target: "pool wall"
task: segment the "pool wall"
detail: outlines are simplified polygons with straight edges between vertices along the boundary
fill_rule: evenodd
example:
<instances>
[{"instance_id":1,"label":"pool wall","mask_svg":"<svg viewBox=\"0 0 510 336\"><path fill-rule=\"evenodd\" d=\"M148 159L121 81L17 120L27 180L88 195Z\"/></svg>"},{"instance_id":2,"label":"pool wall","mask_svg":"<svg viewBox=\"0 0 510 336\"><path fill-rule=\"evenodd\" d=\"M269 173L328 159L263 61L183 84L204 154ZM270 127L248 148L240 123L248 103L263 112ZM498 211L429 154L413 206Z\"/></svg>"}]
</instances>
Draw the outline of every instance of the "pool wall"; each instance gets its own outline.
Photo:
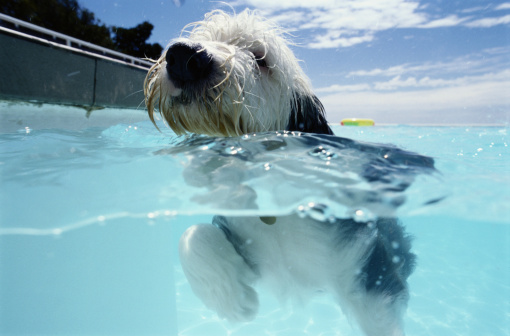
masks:
<instances>
[{"instance_id":1,"label":"pool wall","mask_svg":"<svg viewBox=\"0 0 510 336\"><path fill-rule=\"evenodd\" d=\"M0 75L0 100L16 100L47 103L86 106L91 108L102 107L129 108L137 108L144 105L143 82L150 63L124 55L131 63L121 58L122 54L104 49L105 54L101 55L87 50L92 50L93 44L81 49L77 48L78 44L71 38L72 43L64 44L56 42L57 38L53 40L34 36L18 31L4 27L0 27ZM4 23L3 16L0 22Z\"/></svg>"}]
</instances>

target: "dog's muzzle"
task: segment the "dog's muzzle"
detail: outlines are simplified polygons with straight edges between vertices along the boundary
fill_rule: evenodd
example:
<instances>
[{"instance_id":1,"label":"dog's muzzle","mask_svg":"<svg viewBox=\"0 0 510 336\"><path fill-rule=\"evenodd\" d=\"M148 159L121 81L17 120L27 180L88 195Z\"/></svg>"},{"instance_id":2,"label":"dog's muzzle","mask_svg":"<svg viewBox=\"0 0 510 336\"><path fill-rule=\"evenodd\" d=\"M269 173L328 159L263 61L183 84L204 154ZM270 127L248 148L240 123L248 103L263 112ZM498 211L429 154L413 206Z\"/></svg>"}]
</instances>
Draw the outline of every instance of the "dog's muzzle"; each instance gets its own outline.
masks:
<instances>
[{"instance_id":1,"label":"dog's muzzle","mask_svg":"<svg viewBox=\"0 0 510 336\"><path fill-rule=\"evenodd\" d=\"M210 76L213 68L213 60L211 55L199 44L188 45L184 43L176 43L170 47L166 53L166 68L170 79L177 88L182 88L187 84L193 84L206 79Z\"/></svg>"}]
</instances>

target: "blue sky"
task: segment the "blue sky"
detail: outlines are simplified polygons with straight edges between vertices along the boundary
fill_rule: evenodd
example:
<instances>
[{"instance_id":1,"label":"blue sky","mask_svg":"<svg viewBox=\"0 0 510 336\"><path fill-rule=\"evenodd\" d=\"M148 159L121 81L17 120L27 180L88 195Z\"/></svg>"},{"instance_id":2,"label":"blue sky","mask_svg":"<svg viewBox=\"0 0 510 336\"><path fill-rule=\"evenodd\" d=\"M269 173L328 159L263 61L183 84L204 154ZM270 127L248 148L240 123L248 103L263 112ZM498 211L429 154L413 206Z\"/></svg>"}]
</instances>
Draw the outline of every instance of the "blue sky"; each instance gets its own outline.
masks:
<instances>
[{"instance_id":1,"label":"blue sky","mask_svg":"<svg viewBox=\"0 0 510 336\"><path fill-rule=\"evenodd\" d=\"M413 123L498 124L510 122L510 1L438 0L241 0L218 2L186 0L123 0L115 1L93 0L78 0L82 6L94 12L103 23L128 28L147 20L155 26L150 42L157 42L164 46L179 35L182 28L188 23L201 20L208 11L218 8L231 10L223 4L228 3L237 11L247 8L258 9L263 15L276 21L291 33L298 46L293 48L311 80L316 93L325 105L329 121L333 123L349 117L372 118L378 123Z\"/></svg>"}]
</instances>

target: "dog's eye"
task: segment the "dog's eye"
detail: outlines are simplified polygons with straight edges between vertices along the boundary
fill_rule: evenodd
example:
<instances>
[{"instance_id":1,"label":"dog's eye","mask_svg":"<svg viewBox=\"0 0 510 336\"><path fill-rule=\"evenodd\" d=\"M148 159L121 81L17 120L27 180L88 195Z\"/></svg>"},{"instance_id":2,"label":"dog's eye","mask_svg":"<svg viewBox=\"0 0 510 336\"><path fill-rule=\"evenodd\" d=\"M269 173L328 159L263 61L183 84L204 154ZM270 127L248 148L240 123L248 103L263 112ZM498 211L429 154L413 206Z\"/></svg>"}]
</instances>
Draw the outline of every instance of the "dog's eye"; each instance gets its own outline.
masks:
<instances>
[{"instance_id":1,"label":"dog's eye","mask_svg":"<svg viewBox=\"0 0 510 336\"><path fill-rule=\"evenodd\" d=\"M265 55L261 55L257 53L255 53L254 52L253 57L255 61L259 67L260 68L267 68L268 66L265 57Z\"/></svg>"},{"instance_id":2,"label":"dog's eye","mask_svg":"<svg viewBox=\"0 0 510 336\"><path fill-rule=\"evenodd\" d=\"M267 65L266 60L262 58L263 59L259 58L257 58L255 59L258 66L261 67L267 67Z\"/></svg>"}]
</instances>

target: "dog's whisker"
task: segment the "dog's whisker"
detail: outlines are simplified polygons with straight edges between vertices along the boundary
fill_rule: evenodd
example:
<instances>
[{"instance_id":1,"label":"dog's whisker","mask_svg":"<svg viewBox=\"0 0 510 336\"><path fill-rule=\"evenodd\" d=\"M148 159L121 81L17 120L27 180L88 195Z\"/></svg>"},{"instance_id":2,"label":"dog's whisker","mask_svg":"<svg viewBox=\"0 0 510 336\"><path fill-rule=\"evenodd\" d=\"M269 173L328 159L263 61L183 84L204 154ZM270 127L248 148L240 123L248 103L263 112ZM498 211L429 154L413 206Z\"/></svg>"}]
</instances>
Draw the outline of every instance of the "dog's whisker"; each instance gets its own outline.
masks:
<instances>
[{"instance_id":1,"label":"dog's whisker","mask_svg":"<svg viewBox=\"0 0 510 336\"><path fill-rule=\"evenodd\" d=\"M219 69L222 69L222 73L225 75L223 79L211 88L215 88L218 87L222 85L228 81L232 73L231 69L234 67L232 66L228 67L227 64L229 62L233 62L231 58L227 58L224 63L219 66Z\"/></svg>"},{"instance_id":2,"label":"dog's whisker","mask_svg":"<svg viewBox=\"0 0 510 336\"><path fill-rule=\"evenodd\" d=\"M222 80L217 84L212 87L212 89L216 89L221 87L223 91L224 90L227 89L225 83L227 83L230 77L231 73L227 72L226 71L224 79Z\"/></svg>"}]
</instances>

